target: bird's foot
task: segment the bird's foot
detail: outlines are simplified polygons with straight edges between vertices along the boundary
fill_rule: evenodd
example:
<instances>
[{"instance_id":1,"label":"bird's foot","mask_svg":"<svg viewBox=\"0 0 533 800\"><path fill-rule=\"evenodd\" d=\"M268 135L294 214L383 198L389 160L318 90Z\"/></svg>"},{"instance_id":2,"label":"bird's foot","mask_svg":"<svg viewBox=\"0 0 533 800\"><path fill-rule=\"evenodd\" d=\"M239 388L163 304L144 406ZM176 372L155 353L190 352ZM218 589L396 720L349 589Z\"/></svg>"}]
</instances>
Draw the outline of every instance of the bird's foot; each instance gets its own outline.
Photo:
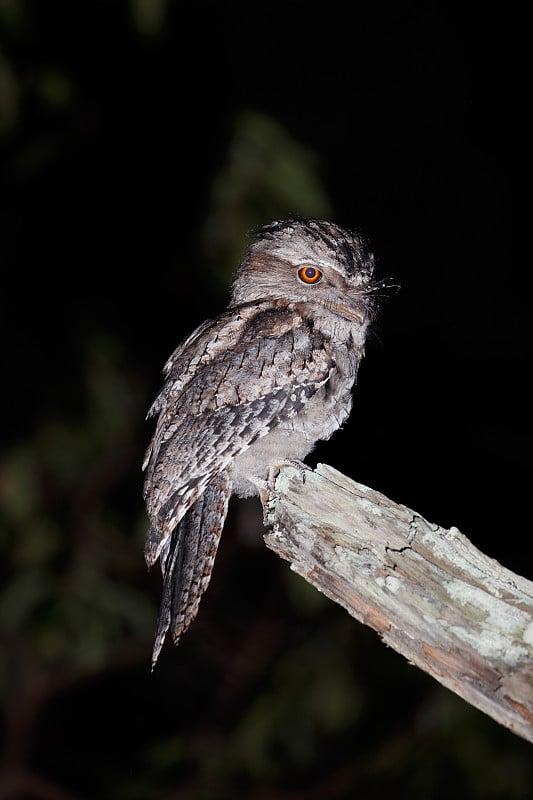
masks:
<instances>
[{"instance_id":1,"label":"bird's foot","mask_svg":"<svg viewBox=\"0 0 533 800\"><path fill-rule=\"evenodd\" d=\"M308 471L312 471L312 468L299 459L293 458L288 458L275 463L270 466L267 484L271 492L274 492L275 481L282 467L287 466L292 466L297 470L301 479L302 483L305 483L305 476Z\"/></svg>"},{"instance_id":2,"label":"bird's foot","mask_svg":"<svg viewBox=\"0 0 533 800\"><path fill-rule=\"evenodd\" d=\"M253 476L249 476L248 479L257 489L263 510L263 525L269 526L269 504L272 498L276 496L275 487L276 479L282 467L289 466L296 468L302 481L305 482L305 476L308 471L313 471L310 467L303 462L294 458L288 458L275 463L270 466L267 480Z\"/></svg>"}]
</instances>

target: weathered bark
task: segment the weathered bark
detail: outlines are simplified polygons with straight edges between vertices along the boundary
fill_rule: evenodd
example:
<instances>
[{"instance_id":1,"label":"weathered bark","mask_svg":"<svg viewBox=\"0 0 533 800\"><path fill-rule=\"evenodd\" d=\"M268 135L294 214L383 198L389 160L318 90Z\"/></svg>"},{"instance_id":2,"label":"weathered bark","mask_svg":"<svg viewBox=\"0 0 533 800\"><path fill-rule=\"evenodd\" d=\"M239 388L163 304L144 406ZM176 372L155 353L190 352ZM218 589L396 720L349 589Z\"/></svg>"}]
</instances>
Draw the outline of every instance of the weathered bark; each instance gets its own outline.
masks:
<instances>
[{"instance_id":1,"label":"weathered bark","mask_svg":"<svg viewBox=\"0 0 533 800\"><path fill-rule=\"evenodd\" d=\"M271 529L265 536L266 545L291 563L291 568L331 599L343 606L353 617L376 630L384 642L474 706L525 739L533 742L533 583L513 573L475 548L455 527L446 530L425 520L419 514L352 480L327 465L318 465L317 470L302 472L291 466L282 466L268 500L267 513Z\"/></svg>"}]
</instances>

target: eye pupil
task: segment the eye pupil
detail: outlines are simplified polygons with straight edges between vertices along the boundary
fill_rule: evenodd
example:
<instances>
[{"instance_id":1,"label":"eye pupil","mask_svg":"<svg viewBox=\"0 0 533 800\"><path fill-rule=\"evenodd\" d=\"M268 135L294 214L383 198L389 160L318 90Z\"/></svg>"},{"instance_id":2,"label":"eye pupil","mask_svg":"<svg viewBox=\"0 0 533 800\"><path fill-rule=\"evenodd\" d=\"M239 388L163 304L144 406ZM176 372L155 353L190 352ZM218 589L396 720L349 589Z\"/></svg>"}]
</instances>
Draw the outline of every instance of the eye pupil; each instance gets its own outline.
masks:
<instances>
[{"instance_id":1,"label":"eye pupil","mask_svg":"<svg viewBox=\"0 0 533 800\"><path fill-rule=\"evenodd\" d=\"M308 268L305 270L305 274L309 279L313 279L315 276L316 270L313 268Z\"/></svg>"}]
</instances>

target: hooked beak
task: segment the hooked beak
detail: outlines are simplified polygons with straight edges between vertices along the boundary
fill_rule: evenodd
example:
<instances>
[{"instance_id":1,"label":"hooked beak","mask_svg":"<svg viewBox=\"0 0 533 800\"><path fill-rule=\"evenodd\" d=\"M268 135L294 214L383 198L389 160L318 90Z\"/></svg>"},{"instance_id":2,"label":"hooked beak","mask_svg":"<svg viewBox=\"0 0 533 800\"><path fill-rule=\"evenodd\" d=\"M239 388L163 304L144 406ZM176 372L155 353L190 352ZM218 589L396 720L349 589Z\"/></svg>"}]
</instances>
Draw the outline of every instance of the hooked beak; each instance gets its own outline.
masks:
<instances>
[{"instance_id":1,"label":"hooked beak","mask_svg":"<svg viewBox=\"0 0 533 800\"><path fill-rule=\"evenodd\" d=\"M367 320L367 310L364 303L362 302L352 305L331 301L326 301L324 304L333 311L351 321L355 322L360 325L363 325Z\"/></svg>"}]
</instances>

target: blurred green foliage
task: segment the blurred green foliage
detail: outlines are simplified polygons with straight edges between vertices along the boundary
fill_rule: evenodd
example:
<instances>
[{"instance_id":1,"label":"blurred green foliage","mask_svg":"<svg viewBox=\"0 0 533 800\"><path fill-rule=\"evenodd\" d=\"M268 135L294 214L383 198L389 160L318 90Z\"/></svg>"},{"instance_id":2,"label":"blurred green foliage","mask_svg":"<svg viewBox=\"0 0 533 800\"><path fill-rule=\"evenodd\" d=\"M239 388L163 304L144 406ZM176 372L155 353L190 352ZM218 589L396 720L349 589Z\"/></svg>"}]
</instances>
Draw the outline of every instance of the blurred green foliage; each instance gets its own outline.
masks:
<instances>
[{"instance_id":1,"label":"blurred green foliage","mask_svg":"<svg viewBox=\"0 0 533 800\"><path fill-rule=\"evenodd\" d=\"M169 0L130 0L130 10L132 21L135 26L140 33L145 36L156 36L161 33L164 28L166 16L168 8Z\"/></svg>"},{"instance_id":2,"label":"blurred green foliage","mask_svg":"<svg viewBox=\"0 0 533 800\"><path fill-rule=\"evenodd\" d=\"M202 241L205 256L216 268L213 272L213 277L220 280L223 287L229 283L229 278L242 257L242 243L250 232L266 220L294 216L328 218L332 215L332 205L322 184L318 157L307 147L292 137L277 120L263 113L250 110L239 113L234 121L225 162L213 181L210 200L210 210L203 228Z\"/></svg>"},{"instance_id":3,"label":"blurred green foliage","mask_svg":"<svg viewBox=\"0 0 533 800\"><path fill-rule=\"evenodd\" d=\"M143 524L138 501L135 505L138 521L129 509L126 514L113 503L113 493L133 467L137 469L139 452L134 436L138 430L144 396L134 376L125 372L117 342L104 337L88 341L85 356L85 416L76 420L48 419L30 440L21 442L3 455L0 465L0 537L4 577L0 594L0 631L8 656L3 661L4 669L16 669L22 646L29 649L36 666L65 670L101 670L123 642L151 636L155 606L134 584L142 568L140 558ZM8 675L3 674L3 693L9 692ZM133 538L130 531L137 528L139 536Z\"/></svg>"}]
</instances>

